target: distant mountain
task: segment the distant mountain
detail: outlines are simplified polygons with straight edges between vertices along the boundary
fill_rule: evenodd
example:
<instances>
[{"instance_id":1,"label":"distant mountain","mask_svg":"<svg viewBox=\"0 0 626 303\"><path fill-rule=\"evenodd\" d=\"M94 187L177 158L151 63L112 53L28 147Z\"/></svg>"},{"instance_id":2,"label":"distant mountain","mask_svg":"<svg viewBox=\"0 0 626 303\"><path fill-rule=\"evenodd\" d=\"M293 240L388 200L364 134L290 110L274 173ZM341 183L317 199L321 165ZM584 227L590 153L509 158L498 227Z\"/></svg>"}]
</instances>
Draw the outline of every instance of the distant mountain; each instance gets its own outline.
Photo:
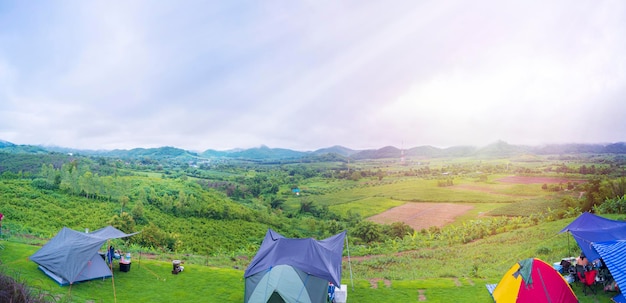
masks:
<instances>
[{"instance_id":1,"label":"distant mountain","mask_svg":"<svg viewBox=\"0 0 626 303\"><path fill-rule=\"evenodd\" d=\"M213 158L247 160L269 162L286 160L290 161L309 162L340 161L393 158L408 157L434 158L449 157L471 157L492 158L515 157L532 157L532 155L591 154L626 154L626 143L622 142L607 144L555 144L536 146L513 145L503 141L498 141L483 147L465 146L455 146L443 149L431 146L420 146L402 150L392 146L387 146L379 149L355 150L338 145L307 152L263 146L255 148L220 151L210 149L200 153L193 152L173 147L145 148L137 148L129 150L82 150L59 147L24 145L17 145L7 141L0 140L0 152L14 153L44 154L53 152L68 154L72 153L93 156L134 159L141 158L148 158L156 160L165 159L173 159L184 161L201 158L209 159Z\"/></svg>"},{"instance_id":2,"label":"distant mountain","mask_svg":"<svg viewBox=\"0 0 626 303\"><path fill-rule=\"evenodd\" d=\"M109 157L126 159L145 158L149 158L157 160L161 159L182 158L194 158L198 157L197 153L173 147L145 148L137 148L129 150L118 149L112 150L87 150L73 149L53 146L55 147L42 147L50 151L65 153L79 154L89 156Z\"/></svg>"},{"instance_id":3,"label":"distant mountain","mask_svg":"<svg viewBox=\"0 0 626 303\"><path fill-rule=\"evenodd\" d=\"M238 159L265 160L290 159L295 159L300 158L310 153L304 152L296 151L288 149L276 148L270 148L266 146L262 146L257 148L252 148L234 152L226 153L225 157L229 158Z\"/></svg>"},{"instance_id":4,"label":"distant mountain","mask_svg":"<svg viewBox=\"0 0 626 303\"><path fill-rule=\"evenodd\" d=\"M474 156L485 157L507 157L518 156L529 152L530 148L525 146L508 144L507 142L502 141L498 141L481 148L480 148L475 151Z\"/></svg>"},{"instance_id":5,"label":"distant mountain","mask_svg":"<svg viewBox=\"0 0 626 303\"><path fill-rule=\"evenodd\" d=\"M198 157L197 153L173 147L161 147L157 148L137 148L129 150L115 150L103 153L105 155L112 157L129 158L133 158L144 157L157 159L166 158L191 157Z\"/></svg>"},{"instance_id":6,"label":"distant mountain","mask_svg":"<svg viewBox=\"0 0 626 303\"><path fill-rule=\"evenodd\" d=\"M33 154L48 153L48 151L42 148L37 146L27 145L17 145L8 141L0 140L0 151L2 151L10 153L28 153Z\"/></svg>"},{"instance_id":7,"label":"distant mountain","mask_svg":"<svg viewBox=\"0 0 626 303\"><path fill-rule=\"evenodd\" d=\"M358 152L358 151L353 150L342 146L336 145L335 146L331 146L333 147L319 149L313 152L313 154L319 155L332 153L346 157L350 156Z\"/></svg>"},{"instance_id":8,"label":"distant mountain","mask_svg":"<svg viewBox=\"0 0 626 303\"><path fill-rule=\"evenodd\" d=\"M228 157L226 156L230 153L227 151L219 151L210 149L200 153L201 158L202 157L207 158L217 158Z\"/></svg>"},{"instance_id":9,"label":"distant mountain","mask_svg":"<svg viewBox=\"0 0 626 303\"><path fill-rule=\"evenodd\" d=\"M411 148L405 151L405 156L408 157L441 157L443 154L443 150L440 148L435 147L431 146L421 146L417 147Z\"/></svg>"},{"instance_id":10,"label":"distant mountain","mask_svg":"<svg viewBox=\"0 0 626 303\"><path fill-rule=\"evenodd\" d=\"M533 153L546 155L547 154L562 154L585 153L606 153L606 146L599 144L551 144L532 148ZM623 153L622 151L617 153Z\"/></svg>"},{"instance_id":11,"label":"distant mountain","mask_svg":"<svg viewBox=\"0 0 626 303\"><path fill-rule=\"evenodd\" d=\"M605 148L605 152L610 153L622 154L626 153L626 143L622 142L618 142L620 143L615 143L607 145Z\"/></svg>"},{"instance_id":12,"label":"distant mountain","mask_svg":"<svg viewBox=\"0 0 626 303\"><path fill-rule=\"evenodd\" d=\"M445 157L466 157L474 155L478 149L477 147L471 146L454 146L442 150L444 158Z\"/></svg>"},{"instance_id":13,"label":"distant mountain","mask_svg":"<svg viewBox=\"0 0 626 303\"><path fill-rule=\"evenodd\" d=\"M367 159L372 159L395 158L400 158L402 153L400 149L392 146L387 146L380 149L374 150L366 150L355 153L350 157L358 160Z\"/></svg>"},{"instance_id":14,"label":"distant mountain","mask_svg":"<svg viewBox=\"0 0 626 303\"><path fill-rule=\"evenodd\" d=\"M0 148L11 147L11 146L15 146L16 145L12 143L7 141L1 140L0 141Z\"/></svg>"}]
</instances>

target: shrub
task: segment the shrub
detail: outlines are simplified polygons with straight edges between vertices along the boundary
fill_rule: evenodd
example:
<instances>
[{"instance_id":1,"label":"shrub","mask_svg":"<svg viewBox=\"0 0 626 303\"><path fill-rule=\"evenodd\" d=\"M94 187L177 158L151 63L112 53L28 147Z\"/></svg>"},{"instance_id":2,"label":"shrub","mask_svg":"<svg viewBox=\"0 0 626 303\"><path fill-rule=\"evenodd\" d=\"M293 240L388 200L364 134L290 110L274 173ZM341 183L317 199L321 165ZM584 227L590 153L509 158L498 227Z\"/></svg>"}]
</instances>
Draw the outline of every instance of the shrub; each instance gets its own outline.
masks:
<instances>
[{"instance_id":1,"label":"shrub","mask_svg":"<svg viewBox=\"0 0 626 303\"><path fill-rule=\"evenodd\" d=\"M47 179L37 178L32 181L31 184L33 187L45 190L55 190L59 188L59 186L55 184L48 181Z\"/></svg>"},{"instance_id":2,"label":"shrub","mask_svg":"<svg viewBox=\"0 0 626 303\"><path fill-rule=\"evenodd\" d=\"M17 281L11 277L4 274L5 273L0 273L0 302L27 303L40 303L53 302L45 299L45 295L31 288L24 283Z\"/></svg>"},{"instance_id":3,"label":"shrub","mask_svg":"<svg viewBox=\"0 0 626 303\"><path fill-rule=\"evenodd\" d=\"M368 243L375 242L379 241L382 237L381 231L381 227L379 224L369 221L360 221L354 228L353 235Z\"/></svg>"}]
</instances>

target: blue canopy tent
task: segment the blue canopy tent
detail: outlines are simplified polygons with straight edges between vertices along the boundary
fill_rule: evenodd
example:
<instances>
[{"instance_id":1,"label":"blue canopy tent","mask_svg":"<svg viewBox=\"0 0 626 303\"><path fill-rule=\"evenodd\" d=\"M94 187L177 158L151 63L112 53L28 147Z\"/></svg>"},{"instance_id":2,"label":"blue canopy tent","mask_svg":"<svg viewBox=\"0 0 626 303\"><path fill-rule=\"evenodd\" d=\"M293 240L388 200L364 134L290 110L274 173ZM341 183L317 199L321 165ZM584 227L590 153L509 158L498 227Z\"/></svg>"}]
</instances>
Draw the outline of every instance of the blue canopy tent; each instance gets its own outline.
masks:
<instances>
[{"instance_id":1,"label":"blue canopy tent","mask_svg":"<svg viewBox=\"0 0 626 303\"><path fill-rule=\"evenodd\" d=\"M287 238L269 229L257 253L244 273L245 283L245 295L244 302L248 303L259 302L298 302L325 303L328 295L328 283L332 282L339 287L341 279L343 247L346 231L323 240L316 240L312 238L300 239Z\"/></svg>"},{"instance_id":2,"label":"blue canopy tent","mask_svg":"<svg viewBox=\"0 0 626 303\"><path fill-rule=\"evenodd\" d=\"M566 232L570 232L587 258L591 261L601 258L599 254L594 248L592 244L598 242L604 242L618 240L626 240L626 222L622 221L613 220L601 217L588 212L585 212L572 222L560 231L560 233Z\"/></svg>"},{"instance_id":3,"label":"blue canopy tent","mask_svg":"<svg viewBox=\"0 0 626 303\"><path fill-rule=\"evenodd\" d=\"M587 258L591 261L602 259L613 277L619 286L626 285L626 222L608 219L587 212L582 214L575 220L560 231L560 233L566 232L570 232ZM613 298L614 302L626 303L626 299L623 294L619 294Z\"/></svg>"}]
</instances>

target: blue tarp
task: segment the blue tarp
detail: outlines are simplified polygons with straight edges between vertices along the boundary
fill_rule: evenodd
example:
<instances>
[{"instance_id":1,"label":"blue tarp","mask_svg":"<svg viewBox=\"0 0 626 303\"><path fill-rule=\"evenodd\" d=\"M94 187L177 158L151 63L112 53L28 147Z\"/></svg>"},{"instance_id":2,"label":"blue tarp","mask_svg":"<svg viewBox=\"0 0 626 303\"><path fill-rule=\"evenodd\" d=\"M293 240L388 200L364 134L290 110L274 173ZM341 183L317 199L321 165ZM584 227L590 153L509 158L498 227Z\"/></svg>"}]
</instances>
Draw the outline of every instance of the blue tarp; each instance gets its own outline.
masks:
<instances>
[{"instance_id":1,"label":"blue tarp","mask_svg":"<svg viewBox=\"0 0 626 303\"><path fill-rule=\"evenodd\" d=\"M289 265L302 271L331 282L335 285L340 285L341 279L343 245L346 234L346 231L323 240L316 240L312 238L301 239L287 238L269 229L257 253L244 273L244 277L247 278L257 273L270 269L275 266L280 265Z\"/></svg>"},{"instance_id":2,"label":"blue tarp","mask_svg":"<svg viewBox=\"0 0 626 303\"><path fill-rule=\"evenodd\" d=\"M593 243L593 247L597 250L604 261L611 274L617 283L618 286L626 285L626 240L621 240L619 241L614 241Z\"/></svg>"},{"instance_id":3,"label":"blue tarp","mask_svg":"<svg viewBox=\"0 0 626 303\"><path fill-rule=\"evenodd\" d=\"M560 233L566 232L570 232L587 258L591 261L593 261L600 258L600 254L594 248L592 244L594 243L621 240L626 240L626 222L613 220L605 218L587 212L582 214L575 220L560 231Z\"/></svg>"},{"instance_id":4,"label":"blue tarp","mask_svg":"<svg viewBox=\"0 0 626 303\"><path fill-rule=\"evenodd\" d=\"M626 303L626 299L622 293L621 293L617 295L612 298L613 302L620 303Z\"/></svg>"}]
</instances>

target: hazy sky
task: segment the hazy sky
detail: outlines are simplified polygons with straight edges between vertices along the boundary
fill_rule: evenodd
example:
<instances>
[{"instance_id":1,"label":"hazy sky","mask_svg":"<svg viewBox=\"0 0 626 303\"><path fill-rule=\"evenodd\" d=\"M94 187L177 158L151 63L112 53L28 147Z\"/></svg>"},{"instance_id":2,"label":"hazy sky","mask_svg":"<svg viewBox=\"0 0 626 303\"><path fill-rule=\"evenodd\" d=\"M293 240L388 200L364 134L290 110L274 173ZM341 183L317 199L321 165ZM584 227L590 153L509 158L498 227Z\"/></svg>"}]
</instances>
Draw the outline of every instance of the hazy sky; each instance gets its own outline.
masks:
<instances>
[{"instance_id":1,"label":"hazy sky","mask_svg":"<svg viewBox=\"0 0 626 303\"><path fill-rule=\"evenodd\" d=\"M607 143L626 141L626 1L581 0L545 1L419 1L307 0L219 1L0 1L0 139L19 144L38 144L90 149L104 149L171 146L197 151L266 146L308 151L340 144L353 149L396 147L473 145L482 146L501 139L512 144L577 143Z\"/></svg>"}]
</instances>

